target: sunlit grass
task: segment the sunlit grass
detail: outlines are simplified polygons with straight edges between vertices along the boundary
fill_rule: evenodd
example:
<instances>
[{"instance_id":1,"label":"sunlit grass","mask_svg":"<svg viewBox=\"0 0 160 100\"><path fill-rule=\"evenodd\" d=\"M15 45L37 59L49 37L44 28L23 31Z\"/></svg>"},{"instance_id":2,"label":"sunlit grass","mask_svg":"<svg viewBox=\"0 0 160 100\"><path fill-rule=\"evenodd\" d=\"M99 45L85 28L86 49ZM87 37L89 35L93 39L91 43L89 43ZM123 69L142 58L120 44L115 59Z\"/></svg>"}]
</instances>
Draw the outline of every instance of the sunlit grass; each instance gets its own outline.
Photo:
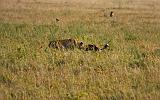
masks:
<instances>
[{"instance_id":1,"label":"sunlit grass","mask_svg":"<svg viewBox=\"0 0 160 100\"><path fill-rule=\"evenodd\" d=\"M8 19L0 20L0 94L0 98L7 99L60 99L77 100L81 99L87 100L94 99L103 100L110 99L108 100L131 99L145 99L158 100L160 97L160 75L159 77L160 69L160 42L159 44L160 36L160 25L148 18L144 18L141 22L137 19L136 15L131 17L121 9L114 10L118 13L115 18L111 18L104 16L100 10L89 10L81 9L76 12L76 9L61 9L60 12L51 10L42 14L41 10L29 9L30 13L24 10L25 17L33 15L27 19L23 19L23 12L17 10L18 16L22 17L22 21L15 18ZM88 52L77 49L71 50L59 50L48 48L49 41L59 39L65 39L67 38L73 38L78 41L82 41L86 44L96 44L97 46L102 48L104 44L110 41L110 48L101 52L87 51ZM2 12L8 14L8 18L12 11L4 12ZM60 22L56 22L55 18L59 18ZM38 17L33 16L37 14ZM148 22L142 21L147 20ZM129 19L122 19L127 18Z\"/></svg>"}]
</instances>

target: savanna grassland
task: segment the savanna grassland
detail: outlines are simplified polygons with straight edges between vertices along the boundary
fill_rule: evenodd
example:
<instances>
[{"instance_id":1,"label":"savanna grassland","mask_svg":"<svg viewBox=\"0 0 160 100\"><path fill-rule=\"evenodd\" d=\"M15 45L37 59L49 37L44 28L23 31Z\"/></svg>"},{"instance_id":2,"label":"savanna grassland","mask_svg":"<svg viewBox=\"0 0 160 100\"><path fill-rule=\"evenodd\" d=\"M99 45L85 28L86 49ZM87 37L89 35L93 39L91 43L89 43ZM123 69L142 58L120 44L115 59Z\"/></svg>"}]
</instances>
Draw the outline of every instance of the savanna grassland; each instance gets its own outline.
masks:
<instances>
[{"instance_id":1,"label":"savanna grassland","mask_svg":"<svg viewBox=\"0 0 160 100\"><path fill-rule=\"evenodd\" d=\"M124 0L123 2L119 0L116 1L112 0L102 0L98 2L98 0L54 0L0 0L0 100L131 100L160 100L160 11L160 2L157 0ZM73 38L78 41L82 41L86 44L93 43L102 48L104 44L110 41L110 48L100 52L88 51L83 51L78 49L70 50L57 50L48 47L49 41L59 39L65 39L68 38ZM114 11L114 16L109 18L110 11ZM60 21L55 21L57 17Z\"/></svg>"}]
</instances>

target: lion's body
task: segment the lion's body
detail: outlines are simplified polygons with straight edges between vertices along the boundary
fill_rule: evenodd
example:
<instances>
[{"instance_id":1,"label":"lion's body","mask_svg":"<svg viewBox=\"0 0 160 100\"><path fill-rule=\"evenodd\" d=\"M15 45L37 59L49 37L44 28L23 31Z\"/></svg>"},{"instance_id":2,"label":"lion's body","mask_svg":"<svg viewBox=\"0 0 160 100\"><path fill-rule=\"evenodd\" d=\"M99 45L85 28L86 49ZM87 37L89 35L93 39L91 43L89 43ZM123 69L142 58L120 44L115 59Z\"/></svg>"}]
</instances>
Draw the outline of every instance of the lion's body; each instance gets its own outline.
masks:
<instances>
[{"instance_id":1,"label":"lion's body","mask_svg":"<svg viewBox=\"0 0 160 100\"><path fill-rule=\"evenodd\" d=\"M81 50L88 51L98 51L103 50L109 47L109 44L103 45L105 46L101 49L94 44L83 45L83 42L78 42L74 39L62 39L64 40L60 40L50 41L49 46L50 48L61 49L72 49L77 48Z\"/></svg>"},{"instance_id":2,"label":"lion's body","mask_svg":"<svg viewBox=\"0 0 160 100\"><path fill-rule=\"evenodd\" d=\"M62 49L74 49L76 46L76 48L80 48L83 43L81 45L81 41L80 43L75 42L77 41L73 39L62 39L64 40L59 40L51 41L49 44L50 49L51 48Z\"/></svg>"}]
</instances>

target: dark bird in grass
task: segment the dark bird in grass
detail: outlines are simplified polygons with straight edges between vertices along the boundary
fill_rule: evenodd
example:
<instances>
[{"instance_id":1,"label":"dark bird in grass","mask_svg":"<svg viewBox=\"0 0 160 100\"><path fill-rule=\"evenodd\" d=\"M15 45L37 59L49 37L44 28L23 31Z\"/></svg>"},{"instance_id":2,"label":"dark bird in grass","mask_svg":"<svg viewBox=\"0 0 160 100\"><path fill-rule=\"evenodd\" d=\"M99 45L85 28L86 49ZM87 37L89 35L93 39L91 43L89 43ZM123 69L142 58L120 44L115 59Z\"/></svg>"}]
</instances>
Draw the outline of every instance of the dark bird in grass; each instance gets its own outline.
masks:
<instances>
[{"instance_id":1,"label":"dark bird in grass","mask_svg":"<svg viewBox=\"0 0 160 100\"><path fill-rule=\"evenodd\" d=\"M57 17L56 20L56 22L59 22L60 21Z\"/></svg>"},{"instance_id":2,"label":"dark bird in grass","mask_svg":"<svg viewBox=\"0 0 160 100\"><path fill-rule=\"evenodd\" d=\"M110 13L110 17L113 17L114 16L114 12L112 10Z\"/></svg>"}]
</instances>

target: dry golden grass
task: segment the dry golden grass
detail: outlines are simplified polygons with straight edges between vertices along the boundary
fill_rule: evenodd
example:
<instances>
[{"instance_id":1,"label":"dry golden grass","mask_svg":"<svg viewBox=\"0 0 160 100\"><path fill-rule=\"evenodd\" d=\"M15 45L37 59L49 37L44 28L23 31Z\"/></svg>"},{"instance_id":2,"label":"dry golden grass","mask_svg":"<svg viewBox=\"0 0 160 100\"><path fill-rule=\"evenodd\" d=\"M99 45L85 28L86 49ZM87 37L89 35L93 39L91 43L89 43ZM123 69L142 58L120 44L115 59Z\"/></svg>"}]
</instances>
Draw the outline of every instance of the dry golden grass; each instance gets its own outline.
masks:
<instances>
[{"instance_id":1,"label":"dry golden grass","mask_svg":"<svg viewBox=\"0 0 160 100\"><path fill-rule=\"evenodd\" d=\"M160 100L160 22L159 1L155 0L150 1L148 0L126 0L122 2L119 0L116 2L113 0L70 0L68 1L62 0L0 0L0 100L10 100L14 99L19 100L42 99L55 100L59 99L70 100L122 100L130 99L137 100ZM48 48L49 41L57 39L65 39L68 38L73 38L79 41L83 41L86 44L92 43L97 45L102 48L104 44L110 40L110 49L101 52L83 51L77 49L73 50L57 50ZM108 16L112 10L115 14L112 18ZM55 22L57 17L61 21Z\"/></svg>"}]
</instances>

